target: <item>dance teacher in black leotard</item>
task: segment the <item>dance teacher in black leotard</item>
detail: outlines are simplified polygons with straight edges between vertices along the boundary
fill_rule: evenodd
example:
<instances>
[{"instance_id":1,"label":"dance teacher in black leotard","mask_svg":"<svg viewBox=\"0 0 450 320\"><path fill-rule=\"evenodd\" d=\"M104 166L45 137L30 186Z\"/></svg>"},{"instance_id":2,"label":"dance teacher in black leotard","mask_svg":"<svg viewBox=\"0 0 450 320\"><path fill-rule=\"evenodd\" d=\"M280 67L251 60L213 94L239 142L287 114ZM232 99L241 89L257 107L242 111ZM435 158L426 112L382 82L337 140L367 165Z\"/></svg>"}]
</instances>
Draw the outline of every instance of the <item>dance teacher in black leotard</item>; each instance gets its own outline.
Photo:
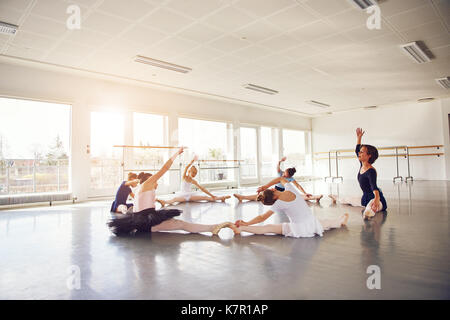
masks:
<instances>
[{"instance_id":1,"label":"dance teacher in black leotard","mask_svg":"<svg viewBox=\"0 0 450 320\"><path fill-rule=\"evenodd\" d=\"M362 137L365 132L360 128L356 128L357 142L355 151L359 161L360 161L360 166L357 177L360 186L363 192L363 195L360 202L360 205L366 207L364 214L364 218L370 218L374 216L376 212L382 211L387 209L387 204L382 192L377 185L377 173L375 169L372 165L379 156L377 148L371 145L361 144ZM334 202L338 201L343 204L348 204L355 205L354 201L348 200L341 200L334 196L330 195Z\"/></svg>"}]
</instances>

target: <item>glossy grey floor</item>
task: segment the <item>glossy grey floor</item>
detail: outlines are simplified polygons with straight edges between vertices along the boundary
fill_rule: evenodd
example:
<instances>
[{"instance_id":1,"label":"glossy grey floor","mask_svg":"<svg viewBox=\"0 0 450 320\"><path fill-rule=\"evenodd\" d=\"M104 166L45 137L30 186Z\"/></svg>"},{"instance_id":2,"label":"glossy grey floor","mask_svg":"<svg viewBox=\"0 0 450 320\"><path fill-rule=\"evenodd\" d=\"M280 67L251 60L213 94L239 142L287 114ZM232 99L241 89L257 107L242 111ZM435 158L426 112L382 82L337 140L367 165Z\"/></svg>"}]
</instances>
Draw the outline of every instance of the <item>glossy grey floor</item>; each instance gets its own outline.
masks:
<instances>
[{"instance_id":1,"label":"glossy grey floor","mask_svg":"<svg viewBox=\"0 0 450 320\"><path fill-rule=\"evenodd\" d=\"M311 208L319 218L334 217L346 212L351 213L348 227L326 232L322 238L297 239L274 235L257 235L245 234L234 237L230 229L222 230L219 237L213 237L209 234L154 233L150 236L119 238L111 235L105 224L109 216L110 201L88 202L77 204L0 211L0 299L446 299L450 299L449 216L450 182L442 181L417 181L410 183L379 182L390 206L387 214L378 213L372 222L363 222L360 208L332 204L326 196L329 192L358 195L360 191L355 181L346 181L342 184L305 183L304 187L313 192L326 194L320 204L311 203ZM199 223L213 223L251 218L267 209L259 203L251 202L240 204L233 198L224 203L203 203L178 205L183 211L181 219ZM368 289L368 266L379 266L381 289ZM266 223L287 222L287 217L276 213ZM232 194L231 189L215 193ZM254 188L241 190L249 195Z\"/></svg>"}]
</instances>

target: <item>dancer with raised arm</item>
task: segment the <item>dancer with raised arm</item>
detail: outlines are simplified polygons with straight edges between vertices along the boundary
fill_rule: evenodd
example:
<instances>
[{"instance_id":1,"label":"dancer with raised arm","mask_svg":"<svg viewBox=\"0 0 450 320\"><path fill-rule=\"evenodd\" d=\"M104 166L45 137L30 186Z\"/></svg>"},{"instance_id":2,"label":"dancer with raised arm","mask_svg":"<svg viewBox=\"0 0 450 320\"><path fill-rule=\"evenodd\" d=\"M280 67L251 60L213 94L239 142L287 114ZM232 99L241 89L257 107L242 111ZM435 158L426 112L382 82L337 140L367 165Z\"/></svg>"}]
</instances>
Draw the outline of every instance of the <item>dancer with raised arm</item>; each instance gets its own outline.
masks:
<instances>
[{"instance_id":1,"label":"dancer with raised arm","mask_svg":"<svg viewBox=\"0 0 450 320\"><path fill-rule=\"evenodd\" d=\"M277 172L280 177L282 177L289 182L292 182L303 194L303 200L316 200L318 204L323 195L313 195L306 192L303 188L293 177L296 172L296 169L292 167L282 171L280 167L281 163L285 161L287 157L283 157L278 163L277 168ZM256 201L258 194L247 195L235 194L234 195L241 203L243 200ZM279 191L284 191L284 187L280 182L274 188Z\"/></svg>"},{"instance_id":2,"label":"dancer with raised arm","mask_svg":"<svg viewBox=\"0 0 450 320\"><path fill-rule=\"evenodd\" d=\"M132 203L127 203L127 200L130 195L134 199L134 195L131 188L135 188L139 182L138 176L134 173L130 172L127 177L127 181L123 181L119 187L116 193L115 199L112 204L110 211L116 213L121 213L125 214L133 205Z\"/></svg>"},{"instance_id":3,"label":"dancer with raised arm","mask_svg":"<svg viewBox=\"0 0 450 320\"><path fill-rule=\"evenodd\" d=\"M271 210L246 222L242 220L237 220L233 226L230 226L236 234L240 234L242 231L257 234L273 233L296 238L305 237L313 237L316 235L322 236L324 231L334 228L339 228L346 225L348 220L348 213L345 214L336 219L323 220L319 221L314 215L299 192L294 186L292 182L288 182L285 178L281 177L273 180L268 185L269 187L277 183L282 183L285 189L284 191L279 191L275 189L268 189L268 187L259 187L258 201L260 201L265 205L272 205ZM274 212L284 213L289 217L290 223L274 224L259 226L252 226L255 224L260 223L268 219Z\"/></svg>"},{"instance_id":4,"label":"dancer with raised arm","mask_svg":"<svg viewBox=\"0 0 450 320\"><path fill-rule=\"evenodd\" d=\"M364 219L369 219L374 216L376 212L382 211L387 209L387 204L381 189L378 188L377 183L377 173L375 169L372 165L378 157L378 152L377 148L371 145L361 144L362 137L365 132L360 128L356 128L357 143L355 151L360 163L360 166L357 177L360 186L363 192L362 198L346 197L348 198L339 198L331 194L329 196L334 203L338 202L342 204L346 204L354 206L360 206L365 207L364 214Z\"/></svg>"},{"instance_id":5,"label":"dancer with raised arm","mask_svg":"<svg viewBox=\"0 0 450 320\"><path fill-rule=\"evenodd\" d=\"M133 212L111 220L108 223L111 232L118 236L131 234L137 232L156 232L161 231L184 230L192 233L209 232L216 236L222 228L232 225L231 221L219 224L208 225L191 223L176 219L173 219L173 217L180 215L182 211L177 209L165 209L155 210L156 194L156 190L158 186L158 180L168 171L176 157L183 152L183 148L180 148L163 166L155 175L147 174L142 174L140 180L141 184L135 196L135 204L133 208Z\"/></svg>"},{"instance_id":6,"label":"dancer with raised arm","mask_svg":"<svg viewBox=\"0 0 450 320\"><path fill-rule=\"evenodd\" d=\"M178 195L174 198L169 200L158 200L164 208L165 205L170 205L174 203L191 202L203 201L214 202L219 200L223 202L231 196L223 196L219 197L215 196L202 186L194 179L198 172L197 168L192 164L198 159L195 156L190 163L185 167L181 183L181 191L176 194ZM192 185L194 185L206 194L209 196L203 196L196 194L196 192L192 191Z\"/></svg>"}]
</instances>

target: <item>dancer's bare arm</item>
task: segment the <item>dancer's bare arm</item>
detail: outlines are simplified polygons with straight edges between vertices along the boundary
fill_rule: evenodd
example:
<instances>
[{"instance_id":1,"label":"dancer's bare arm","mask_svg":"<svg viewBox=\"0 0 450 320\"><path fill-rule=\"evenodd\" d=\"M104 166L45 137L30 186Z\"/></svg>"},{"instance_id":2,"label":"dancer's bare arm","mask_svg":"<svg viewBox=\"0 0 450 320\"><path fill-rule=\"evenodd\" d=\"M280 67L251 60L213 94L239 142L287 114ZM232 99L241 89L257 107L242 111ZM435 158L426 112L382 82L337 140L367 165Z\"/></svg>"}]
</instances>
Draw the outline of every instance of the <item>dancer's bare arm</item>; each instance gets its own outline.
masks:
<instances>
[{"instance_id":1,"label":"dancer's bare arm","mask_svg":"<svg viewBox=\"0 0 450 320\"><path fill-rule=\"evenodd\" d=\"M149 189L150 186L154 184L169 170L173 163L176 157L182 153L183 153L184 149L185 148L181 147L163 166L157 173L153 175L144 182L141 190Z\"/></svg>"},{"instance_id":2,"label":"dancer's bare arm","mask_svg":"<svg viewBox=\"0 0 450 320\"><path fill-rule=\"evenodd\" d=\"M308 196L312 196L312 194L306 193L306 192L300 184L295 180L292 181L297 188L305 195Z\"/></svg>"},{"instance_id":3,"label":"dancer's bare arm","mask_svg":"<svg viewBox=\"0 0 450 320\"><path fill-rule=\"evenodd\" d=\"M196 180L192 179L191 178L192 184L194 184L196 186L202 191L206 194L213 198L217 198L212 194L205 188L199 184Z\"/></svg>"},{"instance_id":4,"label":"dancer's bare arm","mask_svg":"<svg viewBox=\"0 0 450 320\"><path fill-rule=\"evenodd\" d=\"M274 212L271 210L270 210L265 213L261 215L259 215L251 220L247 222L246 222L242 220L237 220L235 223L236 226L247 226L260 223L268 219Z\"/></svg>"},{"instance_id":5,"label":"dancer's bare arm","mask_svg":"<svg viewBox=\"0 0 450 320\"><path fill-rule=\"evenodd\" d=\"M357 144L361 144L362 137L364 134L366 132L361 129L363 128L357 128L356 130L357 140Z\"/></svg>"},{"instance_id":6,"label":"dancer's bare arm","mask_svg":"<svg viewBox=\"0 0 450 320\"><path fill-rule=\"evenodd\" d=\"M183 177L186 177L187 176L187 172L190 167L191 167L195 160L195 158L193 158L190 163L186 166L184 170Z\"/></svg>"},{"instance_id":7,"label":"dancer's bare arm","mask_svg":"<svg viewBox=\"0 0 450 320\"><path fill-rule=\"evenodd\" d=\"M280 183L284 185L289 182L283 177L279 177L274 179L265 185L262 186L257 189L257 191L258 193L263 191L267 189L273 185Z\"/></svg>"},{"instance_id":8,"label":"dancer's bare arm","mask_svg":"<svg viewBox=\"0 0 450 320\"><path fill-rule=\"evenodd\" d=\"M278 162L277 167L277 172L280 174L282 174L281 167L280 168L281 162L282 162L286 160L286 157L284 157Z\"/></svg>"}]
</instances>

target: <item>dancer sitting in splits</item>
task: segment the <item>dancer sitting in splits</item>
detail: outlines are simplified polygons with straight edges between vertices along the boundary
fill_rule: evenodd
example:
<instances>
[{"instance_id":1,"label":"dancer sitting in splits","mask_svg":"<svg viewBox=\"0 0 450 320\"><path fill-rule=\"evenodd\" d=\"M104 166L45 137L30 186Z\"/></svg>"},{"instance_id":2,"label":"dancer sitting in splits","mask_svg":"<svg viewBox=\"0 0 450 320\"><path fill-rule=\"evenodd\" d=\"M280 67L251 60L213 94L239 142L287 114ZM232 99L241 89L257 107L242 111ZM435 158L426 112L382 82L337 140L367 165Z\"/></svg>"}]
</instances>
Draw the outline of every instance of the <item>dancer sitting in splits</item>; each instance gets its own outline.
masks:
<instances>
[{"instance_id":1,"label":"dancer sitting in splits","mask_svg":"<svg viewBox=\"0 0 450 320\"><path fill-rule=\"evenodd\" d=\"M278 163L277 168L277 172L280 177L282 177L289 182L292 182L304 195L302 196L304 200L314 200L318 203L323 196L324 195L314 195L307 193L303 188L293 177L296 172L296 168L289 168L283 171L280 169L281 162L285 161L287 157L283 157ZM244 200L257 201L258 194L248 195L246 196L238 194L233 195L241 202ZM281 191L285 190L284 186L279 182L275 187L276 190Z\"/></svg>"},{"instance_id":2,"label":"dancer sitting in splits","mask_svg":"<svg viewBox=\"0 0 450 320\"><path fill-rule=\"evenodd\" d=\"M198 183L194 178L198 172L196 167L191 165L197 160L197 157L193 157L195 158L185 167L181 184L181 191L177 193L176 197L170 200L158 200L162 206L169 205L175 203L203 201L214 202L218 200L223 202L231 196L227 196L217 197L212 194L205 188ZM193 184L209 196L196 195L196 193L191 190Z\"/></svg>"},{"instance_id":3,"label":"dancer sitting in splits","mask_svg":"<svg viewBox=\"0 0 450 320\"><path fill-rule=\"evenodd\" d=\"M108 222L108 226L113 234L118 236L132 234L136 232L154 232L161 231L184 230L192 233L209 232L213 233L213 235L217 235L220 230L225 227L229 227L232 223L228 222L210 225L191 223L176 219L173 219L173 217L180 215L182 211L177 209L166 209L156 210L155 205L156 197L155 193L158 185L158 180L168 171L176 157L183 152L183 148L180 148L163 166L157 173L153 175L146 173L141 176L141 184L136 193L135 198L135 204L132 212L113 218Z\"/></svg>"},{"instance_id":4,"label":"dancer sitting in splits","mask_svg":"<svg viewBox=\"0 0 450 320\"><path fill-rule=\"evenodd\" d=\"M240 234L242 231L257 234L273 233L291 237L313 237L316 235L322 236L324 231L334 228L338 228L347 224L348 218L347 213L336 219L319 221L314 215L299 192L295 187L292 182L288 182L285 178L281 177L273 180L268 186L281 182L285 188L285 191L279 191L275 189L269 189L262 186L258 191L262 191L258 196L258 201L260 201L265 205L272 205L271 210L248 221L238 220L231 227L236 234ZM251 226L264 221L271 216L275 212L285 213L288 216L290 223L274 224L259 226Z\"/></svg>"},{"instance_id":5,"label":"dancer sitting in splits","mask_svg":"<svg viewBox=\"0 0 450 320\"><path fill-rule=\"evenodd\" d=\"M134 199L134 195L132 191L131 187L134 188L138 185L139 181L138 177L135 173L129 172L127 181L123 181L118 189L114 200L111 207L111 212L120 213L126 213L128 209L134 205L126 201L130 195Z\"/></svg>"},{"instance_id":6,"label":"dancer sitting in splits","mask_svg":"<svg viewBox=\"0 0 450 320\"><path fill-rule=\"evenodd\" d=\"M329 196L334 203L338 202L342 204L348 204L354 206L360 206L365 207L364 214L364 219L369 219L374 216L376 212L382 211L387 209L387 204L382 192L377 186L377 173L375 169L372 165L378 157L378 151L373 145L362 145L361 142L362 137L365 132L361 128L357 128L356 131L357 139L357 143L355 152L360 162L360 168L358 172L357 178L363 193L362 199L352 197L339 199L338 197L331 194Z\"/></svg>"}]
</instances>

